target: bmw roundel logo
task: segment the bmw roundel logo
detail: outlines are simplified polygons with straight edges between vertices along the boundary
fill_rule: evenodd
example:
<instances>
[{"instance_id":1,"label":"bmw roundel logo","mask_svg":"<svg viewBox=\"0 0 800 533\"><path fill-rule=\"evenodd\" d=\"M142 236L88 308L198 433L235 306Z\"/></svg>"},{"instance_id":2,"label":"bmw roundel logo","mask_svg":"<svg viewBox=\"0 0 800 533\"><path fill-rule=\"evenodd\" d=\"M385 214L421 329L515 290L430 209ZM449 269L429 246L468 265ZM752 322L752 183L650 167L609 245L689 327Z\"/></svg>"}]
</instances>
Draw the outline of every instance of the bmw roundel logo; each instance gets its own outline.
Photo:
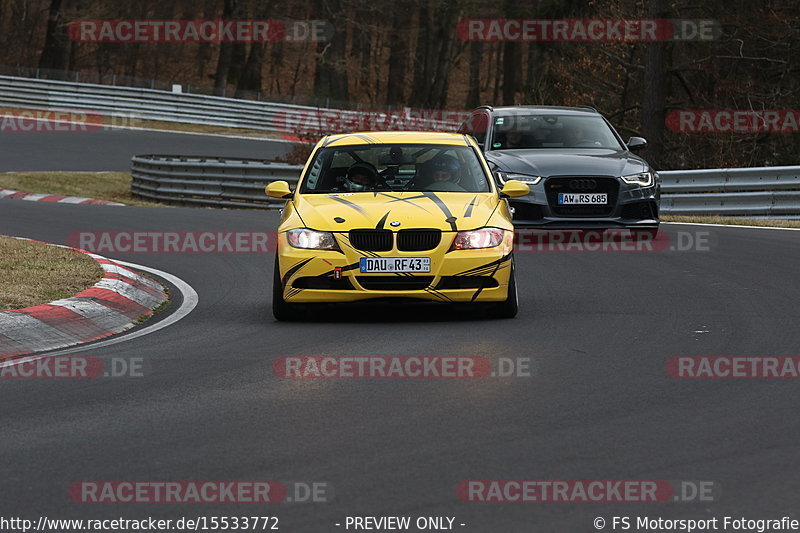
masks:
<instances>
[{"instance_id":1,"label":"bmw roundel logo","mask_svg":"<svg viewBox=\"0 0 800 533\"><path fill-rule=\"evenodd\" d=\"M391 223L390 221L390 226L395 227L397 227L401 225L402 224L398 221L392 221Z\"/></svg>"}]
</instances>

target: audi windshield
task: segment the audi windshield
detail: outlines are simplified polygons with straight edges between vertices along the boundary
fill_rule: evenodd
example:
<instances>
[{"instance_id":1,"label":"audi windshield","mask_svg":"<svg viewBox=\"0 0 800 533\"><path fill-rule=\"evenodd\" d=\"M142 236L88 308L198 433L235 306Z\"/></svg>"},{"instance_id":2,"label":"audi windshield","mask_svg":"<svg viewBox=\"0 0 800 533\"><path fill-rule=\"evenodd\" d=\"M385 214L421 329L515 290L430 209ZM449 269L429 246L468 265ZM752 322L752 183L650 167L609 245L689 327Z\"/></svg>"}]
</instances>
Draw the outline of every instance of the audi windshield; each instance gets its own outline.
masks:
<instances>
[{"instance_id":1,"label":"audi windshield","mask_svg":"<svg viewBox=\"0 0 800 533\"><path fill-rule=\"evenodd\" d=\"M546 114L538 115L533 114L529 115L510 114L495 117L491 146L491 150L531 149L585 148L623 150L624 146L602 117Z\"/></svg>"}]
</instances>

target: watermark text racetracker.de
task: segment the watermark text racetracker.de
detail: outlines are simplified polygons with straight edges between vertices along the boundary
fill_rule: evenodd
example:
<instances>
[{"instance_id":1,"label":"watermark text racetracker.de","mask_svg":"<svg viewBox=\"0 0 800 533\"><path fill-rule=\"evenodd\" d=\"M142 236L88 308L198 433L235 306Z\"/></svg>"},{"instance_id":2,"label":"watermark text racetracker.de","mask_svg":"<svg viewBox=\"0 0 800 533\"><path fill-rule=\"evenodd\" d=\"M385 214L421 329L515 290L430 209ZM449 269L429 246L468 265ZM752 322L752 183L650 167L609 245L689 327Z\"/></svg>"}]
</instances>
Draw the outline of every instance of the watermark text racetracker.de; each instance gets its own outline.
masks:
<instances>
[{"instance_id":1,"label":"watermark text racetracker.de","mask_svg":"<svg viewBox=\"0 0 800 533\"><path fill-rule=\"evenodd\" d=\"M673 378L686 379L800 379L800 357L792 356L676 356L668 359L666 365L667 374Z\"/></svg>"},{"instance_id":2,"label":"watermark text racetracker.de","mask_svg":"<svg viewBox=\"0 0 800 533\"><path fill-rule=\"evenodd\" d=\"M523 378L532 377L535 373L534 363L531 358L523 357L510 358L506 357L496 358L494 362L487 358L478 356L284 356L273 360L273 371L276 377L292 379L468 379L495 378Z\"/></svg>"},{"instance_id":3,"label":"watermark text racetracker.de","mask_svg":"<svg viewBox=\"0 0 800 533\"><path fill-rule=\"evenodd\" d=\"M45 356L43 357L26 357L14 359L0 360L0 379L84 379L107 378L135 378L144 377L148 369L144 357L115 357L105 358L94 356Z\"/></svg>"},{"instance_id":4,"label":"watermark text racetracker.de","mask_svg":"<svg viewBox=\"0 0 800 533\"><path fill-rule=\"evenodd\" d=\"M68 487L68 496L74 503L89 504L142 504L284 504L327 503L333 499L333 491L329 482L317 481L236 480L174 481L144 481L140 480L118 481L77 481Z\"/></svg>"},{"instance_id":5,"label":"watermark text racetracker.de","mask_svg":"<svg viewBox=\"0 0 800 533\"><path fill-rule=\"evenodd\" d=\"M800 110L766 110L724 109L722 110L673 110L667 115L665 123L668 130L678 133L759 133L765 132L776 133L800 133Z\"/></svg>"},{"instance_id":6,"label":"watermark text racetracker.de","mask_svg":"<svg viewBox=\"0 0 800 533\"><path fill-rule=\"evenodd\" d=\"M275 252L277 233L265 231L82 231L70 233L66 242L70 246L97 254L124 253L270 253ZM713 234L707 230L666 232L660 230L657 235L627 230L559 230L517 229L514 234L514 252L706 252L711 250L714 243Z\"/></svg>"},{"instance_id":7,"label":"watermark text racetracker.de","mask_svg":"<svg viewBox=\"0 0 800 533\"><path fill-rule=\"evenodd\" d=\"M413 131L422 130L453 131L463 122L471 117L471 111L403 108L399 109L344 110L325 109L280 111L274 114L274 126L276 130L295 133L316 134L335 132L376 131Z\"/></svg>"},{"instance_id":8,"label":"watermark text racetracker.de","mask_svg":"<svg viewBox=\"0 0 800 533\"><path fill-rule=\"evenodd\" d=\"M721 27L718 21L706 19L461 19L456 26L456 34L459 39L466 41L494 42L501 41L536 42L648 42L671 41L709 41L717 39L722 34Z\"/></svg>"},{"instance_id":9,"label":"watermark text racetracker.de","mask_svg":"<svg viewBox=\"0 0 800 533\"><path fill-rule=\"evenodd\" d=\"M270 253L275 251L275 232L255 231L83 231L70 233L66 244L79 249L100 254L107 253Z\"/></svg>"},{"instance_id":10,"label":"watermark text racetracker.de","mask_svg":"<svg viewBox=\"0 0 800 533\"><path fill-rule=\"evenodd\" d=\"M110 114L89 110L61 110L57 109L41 110L2 108L0 112L0 132L7 133L30 133L43 132L66 133L91 133L118 128L135 128L140 127L143 121L129 113L117 112Z\"/></svg>"},{"instance_id":11,"label":"watermark text racetracker.de","mask_svg":"<svg viewBox=\"0 0 800 533\"><path fill-rule=\"evenodd\" d=\"M304 41L321 42L330 40L334 32L333 26L326 20L166 20L133 19L129 20L78 20L70 22L67 26L68 36L75 42L123 43L128 42L148 43L225 42L253 42Z\"/></svg>"},{"instance_id":12,"label":"watermark text racetracker.de","mask_svg":"<svg viewBox=\"0 0 800 533\"><path fill-rule=\"evenodd\" d=\"M465 480L458 483L455 489L456 496L460 501L476 503L548 503L557 502L580 503L603 502L627 503L690 502L712 502L719 498L720 489L718 483L712 481L690 480L551 480L498 480Z\"/></svg>"},{"instance_id":13,"label":"watermark text racetracker.de","mask_svg":"<svg viewBox=\"0 0 800 533\"><path fill-rule=\"evenodd\" d=\"M701 252L710 252L714 243L712 233L706 230L692 231L683 230L672 232L658 231L656 235L642 231L617 229L601 230L576 230L516 229L514 236L514 253L529 252Z\"/></svg>"}]
</instances>

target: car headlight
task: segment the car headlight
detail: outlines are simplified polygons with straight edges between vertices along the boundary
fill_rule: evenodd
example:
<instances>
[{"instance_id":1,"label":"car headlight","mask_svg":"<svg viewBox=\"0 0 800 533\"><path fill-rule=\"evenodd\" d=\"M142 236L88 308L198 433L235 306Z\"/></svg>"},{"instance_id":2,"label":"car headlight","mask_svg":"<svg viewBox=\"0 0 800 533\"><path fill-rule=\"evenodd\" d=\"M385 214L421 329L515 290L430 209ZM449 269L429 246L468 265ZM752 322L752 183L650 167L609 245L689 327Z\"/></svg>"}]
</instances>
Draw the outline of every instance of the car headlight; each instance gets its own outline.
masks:
<instances>
[{"instance_id":1,"label":"car headlight","mask_svg":"<svg viewBox=\"0 0 800 533\"><path fill-rule=\"evenodd\" d=\"M530 185L536 185L542 180L542 176L537 176L515 173L498 171L497 174L502 184L509 180L517 180L526 183Z\"/></svg>"},{"instance_id":2,"label":"car headlight","mask_svg":"<svg viewBox=\"0 0 800 533\"><path fill-rule=\"evenodd\" d=\"M653 172L645 172L626 176L622 176L622 178L626 183L639 185L645 187L649 186L653 184Z\"/></svg>"},{"instance_id":3,"label":"car headlight","mask_svg":"<svg viewBox=\"0 0 800 533\"><path fill-rule=\"evenodd\" d=\"M497 228L481 228L481 229L466 231L461 231L457 233L452 245L451 249L455 250L478 249L492 248L498 246L503 243L505 230Z\"/></svg>"},{"instance_id":4,"label":"car headlight","mask_svg":"<svg viewBox=\"0 0 800 533\"><path fill-rule=\"evenodd\" d=\"M339 249L336 241L332 233L328 232L322 232L313 230L306 228L300 228L287 231L287 238L288 242L292 247L304 249L335 250Z\"/></svg>"}]
</instances>

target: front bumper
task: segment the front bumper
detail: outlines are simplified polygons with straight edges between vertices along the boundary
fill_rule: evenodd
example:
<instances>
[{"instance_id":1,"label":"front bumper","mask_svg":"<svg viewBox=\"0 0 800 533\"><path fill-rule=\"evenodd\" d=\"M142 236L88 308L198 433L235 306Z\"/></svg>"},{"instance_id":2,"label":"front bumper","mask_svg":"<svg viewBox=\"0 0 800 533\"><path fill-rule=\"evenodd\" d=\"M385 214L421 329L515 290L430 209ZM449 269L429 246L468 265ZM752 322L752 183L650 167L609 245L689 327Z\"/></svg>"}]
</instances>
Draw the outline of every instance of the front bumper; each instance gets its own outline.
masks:
<instances>
[{"instance_id":1,"label":"front bumper","mask_svg":"<svg viewBox=\"0 0 800 533\"><path fill-rule=\"evenodd\" d=\"M531 188L531 193L524 197L510 200L510 204L514 211L513 220L515 228L570 229L657 229L659 225L660 186L657 182L647 188L626 183L620 178L597 178L598 181L603 179L610 183L616 182L616 186L597 192L608 192L610 202L606 209L597 209L594 214L592 209L587 209L582 214L580 208L570 210L556 204L555 195L552 191L548 192L556 180L569 180L584 181L582 177L564 177L559 176L546 179ZM566 189L563 192L579 192Z\"/></svg>"},{"instance_id":2,"label":"front bumper","mask_svg":"<svg viewBox=\"0 0 800 533\"><path fill-rule=\"evenodd\" d=\"M335 234L342 251L297 249L289 245L284 232L279 234L278 245L280 275L285 302L294 303L353 302L374 299L409 299L456 303L473 302L498 302L507 299L511 268L513 233L509 231L503 244L495 248L474 250L449 250L455 234L445 232L439 245L436 249L419 252L403 252L395 250L384 252L365 252L352 248L344 235ZM361 257L431 257L431 272L422 274L378 274L360 273L359 266ZM337 276L336 268L342 270Z\"/></svg>"}]
</instances>

